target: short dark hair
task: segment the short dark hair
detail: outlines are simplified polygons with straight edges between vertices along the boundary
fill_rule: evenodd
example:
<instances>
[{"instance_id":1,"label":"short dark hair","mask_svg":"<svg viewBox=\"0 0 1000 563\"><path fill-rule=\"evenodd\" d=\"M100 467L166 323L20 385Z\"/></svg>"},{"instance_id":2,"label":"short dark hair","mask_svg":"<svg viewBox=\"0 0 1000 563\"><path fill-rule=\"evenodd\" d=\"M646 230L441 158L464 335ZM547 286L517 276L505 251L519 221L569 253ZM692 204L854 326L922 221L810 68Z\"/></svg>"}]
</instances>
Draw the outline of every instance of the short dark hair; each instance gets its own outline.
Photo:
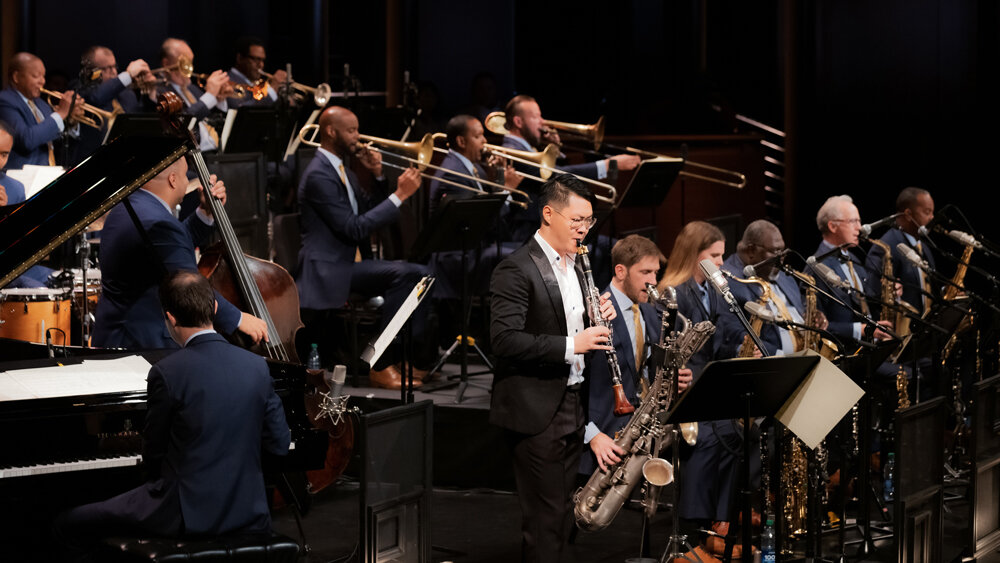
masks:
<instances>
[{"instance_id":1,"label":"short dark hair","mask_svg":"<svg viewBox=\"0 0 1000 563\"><path fill-rule=\"evenodd\" d=\"M523 95L515 95L505 106L505 118L509 128L513 121L514 116L518 115L518 112L520 104L528 102L535 102L534 98L530 96L521 94Z\"/></svg>"},{"instance_id":2,"label":"short dark hair","mask_svg":"<svg viewBox=\"0 0 1000 563\"><path fill-rule=\"evenodd\" d=\"M445 131L449 148L457 151L457 138L466 134L469 128L469 121L477 119L473 116L466 114L460 114L450 118L446 125Z\"/></svg>"},{"instance_id":3,"label":"short dark hair","mask_svg":"<svg viewBox=\"0 0 1000 563\"><path fill-rule=\"evenodd\" d=\"M593 196L587 185L571 174L556 174L541 186L538 202L539 212L547 205L559 210L568 204L571 193L593 203Z\"/></svg>"},{"instance_id":4,"label":"short dark hair","mask_svg":"<svg viewBox=\"0 0 1000 563\"><path fill-rule=\"evenodd\" d=\"M14 136L13 129L6 121L0 119L0 131L4 131L12 137Z\"/></svg>"},{"instance_id":5,"label":"short dark hair","mask_svg":"<svg viewBox=\"0 0 1000 563\"><path fill-rule=\"evenodd\" d=\"M192 328L211 326L213 323L215 307L215 293L207 279L198 272L181 270L169 275L161 284L159 288L159 297L163 310L173 315L178 326Z\"/></svg>"},{"instance_id":6,"label":"short dark hair","mask_svg":"<svg viewBox=\"0 0 1000 563\"><path fill-rule=\"evenodd\" d=\"M657 258L661 266L666 262L666 258L654 242L649 238L636 234L631 234L622 239L618 240L613 246L611 250L612 265L616 266L620 264L627 268L631 267L646 257L651 256Z\"/></svg>"},{"instance_id":7,"label":"short dark hair","mask_svg":"<svg viewBox=\"0 0 1000 563\"><path fill-rule=\"evenodd\" d=\"M240 56L245 57L249 56L251 46L258 46L265 47L264 43L260 38L253 36L244 36L239 38L238 38L234 44L234 54Z\"/></svg>"},{"instance_id":8,"label":"short dark hair","mask_svg":"<svg viewBox=\"0 0 1000 563\"><path fill-rule=\"evenodd\" d=\"M898 212L902 212L913 207L917 202L918 198L923 195L929 195L928 191L924 189L916 187L906 187L898 194L896 201L896 209Z\"/></svg>"}]
</instances>

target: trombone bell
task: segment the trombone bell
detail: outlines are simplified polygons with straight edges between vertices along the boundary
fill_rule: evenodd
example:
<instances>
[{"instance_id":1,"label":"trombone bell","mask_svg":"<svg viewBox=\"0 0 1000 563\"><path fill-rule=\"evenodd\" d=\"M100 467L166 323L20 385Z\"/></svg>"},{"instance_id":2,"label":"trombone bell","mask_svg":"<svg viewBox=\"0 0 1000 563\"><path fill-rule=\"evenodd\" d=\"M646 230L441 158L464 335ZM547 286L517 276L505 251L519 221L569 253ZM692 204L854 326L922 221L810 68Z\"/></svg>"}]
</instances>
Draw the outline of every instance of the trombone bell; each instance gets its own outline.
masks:
<instances>
[{"instance_id":1,"label":"trombone bell","mask_svg":"<svg viewBox=\"0 0 1000 563\"><path fill-rule=\"evenodd\" d=\"M496 145L486 144L484 148L490 152L497 153L501 157L511 157L534 164L539 167L539 176L543 181L548 179L551 175L556 162L560 154L559 148L553 144L549 144L542 152L537 152L514 149Z\"/></svg>"},{"instance_id":2,"label":"trombone bell","mask_svg":"<svg viewBox=\"0 0 1000 563\"><path fill-rule=\"evenodd\" d=\"M359 135L360 140L392 149L411 157L418 162L417 168L421 171L425 169L432 159L434 151L434 138L429 132L418 142L404 142L364 135Z\"/></svg>"}]
</instances>

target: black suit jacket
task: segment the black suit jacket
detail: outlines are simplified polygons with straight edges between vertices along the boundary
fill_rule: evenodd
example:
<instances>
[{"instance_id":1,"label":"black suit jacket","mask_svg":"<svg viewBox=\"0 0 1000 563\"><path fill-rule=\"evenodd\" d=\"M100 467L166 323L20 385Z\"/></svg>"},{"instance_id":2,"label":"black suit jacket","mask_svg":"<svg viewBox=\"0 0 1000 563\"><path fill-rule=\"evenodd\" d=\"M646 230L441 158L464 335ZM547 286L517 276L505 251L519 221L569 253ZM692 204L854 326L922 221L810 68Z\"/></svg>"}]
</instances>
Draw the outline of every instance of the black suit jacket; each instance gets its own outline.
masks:
<instances>
[{"instance_id":1,"label":"black suit jacket","mask_svg":"<svg viewBox=\"0 0 1000 563\"><path fill-rule=\"evenodd\" d=\"M718 324L720 315L728 311L728 306L719 293L710 286L708 287L709 307L707 311L701 302L700 293L694 278L690 278L675 288L677 292L678 312L688 319L693 324L707 320L716 325L717 329L709 341L686 362L686 367L691 369L695 377L699 376L705 365L711 360L731 357L735 354L723 349L722 344L723 338L719 333Z\"/></svg>"},{"instance_id":2,"label":"black suit jacket","mask_svg":"<svg viewBox=\"0 0 1000 563\"><path fill-rule=\"evenodd\" d=\"M897 244L902 243L912 248L916 252L916 248L910 245L903 231L897 228L893 228L886 232L880 240L889 246L894 276L899 279L903 289L902 300L915 307L919 311L923 312L923 295L919 269L909 261L904 259L897 248ZM873 244L868 252L866 260L866 269L874 275L869 276L866 288L867 293L871 295L879 295L884 252L879 246ZM933 270L936 265L934 257L927 245L921 244L922 252L918 252Z\"/></svg>"},{"instance_id":3,"label":"black suit jacket","mask_svg":"<svg viewBox=\"0 0 1000 563\"><path fill-rule=\"evenodd\" d=\"M532 435L541 432L551 421L565 393L571 366L565 362L567 328L562 297L552 268L538 242L532 237L527 243L505 259L495 268L491 281L491 342L497 358L491 403L490 422L516 432ZM582 280L582 273L577 266L578 279Z\"/></svg>"}]
</instances>

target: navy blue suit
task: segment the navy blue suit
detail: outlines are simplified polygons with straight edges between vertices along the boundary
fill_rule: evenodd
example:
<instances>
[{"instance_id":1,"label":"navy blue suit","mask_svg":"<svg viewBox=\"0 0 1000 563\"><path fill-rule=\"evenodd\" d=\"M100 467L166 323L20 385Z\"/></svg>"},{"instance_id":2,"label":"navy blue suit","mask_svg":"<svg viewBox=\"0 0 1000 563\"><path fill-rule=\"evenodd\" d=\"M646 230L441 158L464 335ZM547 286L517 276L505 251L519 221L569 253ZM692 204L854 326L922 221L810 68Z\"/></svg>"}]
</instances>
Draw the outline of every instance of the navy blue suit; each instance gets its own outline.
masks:
<instances>
[{"instance_id":1,"label":"navy blue suit","mask_svg":"<svg viewBox=\"0 0 1000 563\"><path fill-rule=\"evenodd\" d=\"M632 414L617 416L613 412L615 403L611 377L606 351L595 351L592 358L588 380L588 405L589 421L594 423L600 431L612 437L627 424ZM637 408L640 404L634 344L630 338L626 323L634 323L633 314L631 310L622 311L612 293L611 301L614 305L617 317L612 320L613 343L621 373L623 391L630 402ZM661 332L661 314L652 304L640 303L640 309L643 325L643 350L649 350L652 345L659 344ZM597 466L595 456L589 448L585 448L585 454L580 457L580 473L591 474ZM655 370L649 368L647 377L652 378ZM609 287L600 292L603 294L610 291Z\"/></svg>"},{"instance_id":2,"label":"navy blue suit","mask_svg":"<svg viewBox=\"0 0 1000 563\"><path fill-rule=\"evenodd\" d=\"M34 102L44 119L39 123L29 107L22 99L20 92L9 86L0 91L0 119L8 123L13 130L14 145L9 157L7 169L22 169L26 164L41 165L49 165L48 143L58 140L61 132L55 120L50 117L53 112L49 104L40 98L36 98Z\"/></svg>"},{"instance_id":3,"label":"navy blue suit","mask_svg":"<svg viewBox=\"0 0 1000 563\"><path fill-rule=\"evenodd\" d=\"M92 541L101 536L119 533L139 533L171 537L211 536L235 532L269 532L271 521L261 465L261 452L285 456L290 445L290 432L265 359L230 344L219 334L207 333L194 337L184 348L164 358L151 368L147 380L147 409L143 439L143 461L151 477L145 484L108 500L72 509L61 518L57 529L70 541Z\"/></svg>"},{"instance_id":4,"label":"navy blue suit","mask_svg":"<svg viewBox=\"0 0 1000 563\"><path fill-rule=\"evenodd\" d=\"M819 293L818 298L818 306L825 314L829 323L828 330L844 343L857 342L854 333L854 323L860 321L853 312ZM862 312L858 295L846 290L835 287L828 287L819 274L811 273L816 279L817 287L829 293L841 301ZM829 267L842 279L850 283L842 269L839 253L835 253L823 259L822 263ZM847 256L851 259L856 274L861 282L862 287L867 287L869 273L862 263L849 252ZM831 250L834 247L823 241L813 256L818 256Z\"/></svg>"},{"instance_id":5,"label":"navy blue suit","mask_svg":"<svg viewBox=\"0 0 1000 563\"><path fill-rule=\"evenodd\" d=\"M720 315L718 331L722 336L722 345L732 356L737 353L746 333L745 327L736 315L729 311L727 306L724 314ZM804 317L805 308L800 288L794 279L783 272L779 272L777 281L768 283L772 286L777 285L788 299L787 307L796 309ZM728 285L741 308L746 302L759 300L762 290L758 284L744 284L730 280ZM782 348L780 329L773 324L765 322L762 326L760 337L767 355L773 355ZM746 265L736 252L723 262L723 269L743 279L743 270Z\"/></svg>"},{"instance_id":6,"label":"navy blue suit","mask_svg":"<svg viewBox=\"0 0 1000 563\"><path fill-rule=\"evenodd\" d=\"M920 280L920 269L909 261L904 259L897 248L897 244L902 243L916 250L907 240L905 233L897 228L892 228L884 234L880 240L889 246L891 253L892 267L894 276L899 279L903 287L902 300L913 306L922 313L924 309L923 302L923 287ZM870 294L879 295L880 287L883 257L884 253L878 245L872 245L868 253L866 261L866 267L869 271L877 274L870 277L865 290ZM921 244L921 252L918 252L933 270L937 266L933 254L926 245Z\"/></svg>"},{"instance_id":7,"label":"navy blue suit","mask_svg":"<svg viewBox=\"0 0 1000 563\"><path fill-rule=\"evenodd\" d=\"M19 181L7 175L4 171L0 170L0 184L4 189L7 196L7 201L6 205L14 205L25 201L25 190L23 184Z\"/></svg>"},{"instance_id":8,"label":"navy blue suit","mask_svg":"<svg viewBox=\"0 0 1000 563\"><path fill-rule=\"evenodd\" d=\"M123 204L119 204L110 211L104 225L99 258L102 275L102 289L97 308L93 340L93 346L143 349L172 348L177 347L167 332L158 296L158 288L163 266L169 274L181 270L197 271L194 249L206 242L214 228L193 214L182 223L173 217L161 200L151 193L140 189L128 197L158 255L152 255ZM218 307L215 320L217 329L228 334L237 329L242 313L217 293Z\"/></svg>"},{"instance_id":9,"label":"navy blue suit","mask_svg":"<svg viewBox=\"0 0 1000 563\"><path fill-rule=\"evenodd\" d=\"M46 283L49 277L54 271L53 269L42 265L36 264L8 284L6 288L36 288L47 287ZM25 190L23 184L19 181L10 177L4 172L0 170L0 183L6 192L8 200L6 205L10 206L19 204L25 202Z\"/></svg>"}]
</instances>

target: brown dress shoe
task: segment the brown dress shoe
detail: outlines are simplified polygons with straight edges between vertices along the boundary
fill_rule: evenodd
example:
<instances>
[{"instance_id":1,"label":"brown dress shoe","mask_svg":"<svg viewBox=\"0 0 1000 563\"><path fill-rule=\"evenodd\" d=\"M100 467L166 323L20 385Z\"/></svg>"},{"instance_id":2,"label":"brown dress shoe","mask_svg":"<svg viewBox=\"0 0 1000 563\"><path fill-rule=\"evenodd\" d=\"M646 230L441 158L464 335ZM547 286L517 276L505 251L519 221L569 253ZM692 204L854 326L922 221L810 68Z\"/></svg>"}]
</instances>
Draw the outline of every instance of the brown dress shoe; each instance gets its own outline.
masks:
<instances>
[{"instance_id":1,"label":"brown dress shoe","mask_svg":"<svg viewBox=\"0 0 1000 563\"><path fill-rule=\"evenodd\" d=\"M398 366L391 365L381 370L371 370L369 377L370 384L374 387L397 390L402 388L403 377ZM413 384L414 389L418 387L423 383L415 377Z\"/></svg>"}]
</instances>

